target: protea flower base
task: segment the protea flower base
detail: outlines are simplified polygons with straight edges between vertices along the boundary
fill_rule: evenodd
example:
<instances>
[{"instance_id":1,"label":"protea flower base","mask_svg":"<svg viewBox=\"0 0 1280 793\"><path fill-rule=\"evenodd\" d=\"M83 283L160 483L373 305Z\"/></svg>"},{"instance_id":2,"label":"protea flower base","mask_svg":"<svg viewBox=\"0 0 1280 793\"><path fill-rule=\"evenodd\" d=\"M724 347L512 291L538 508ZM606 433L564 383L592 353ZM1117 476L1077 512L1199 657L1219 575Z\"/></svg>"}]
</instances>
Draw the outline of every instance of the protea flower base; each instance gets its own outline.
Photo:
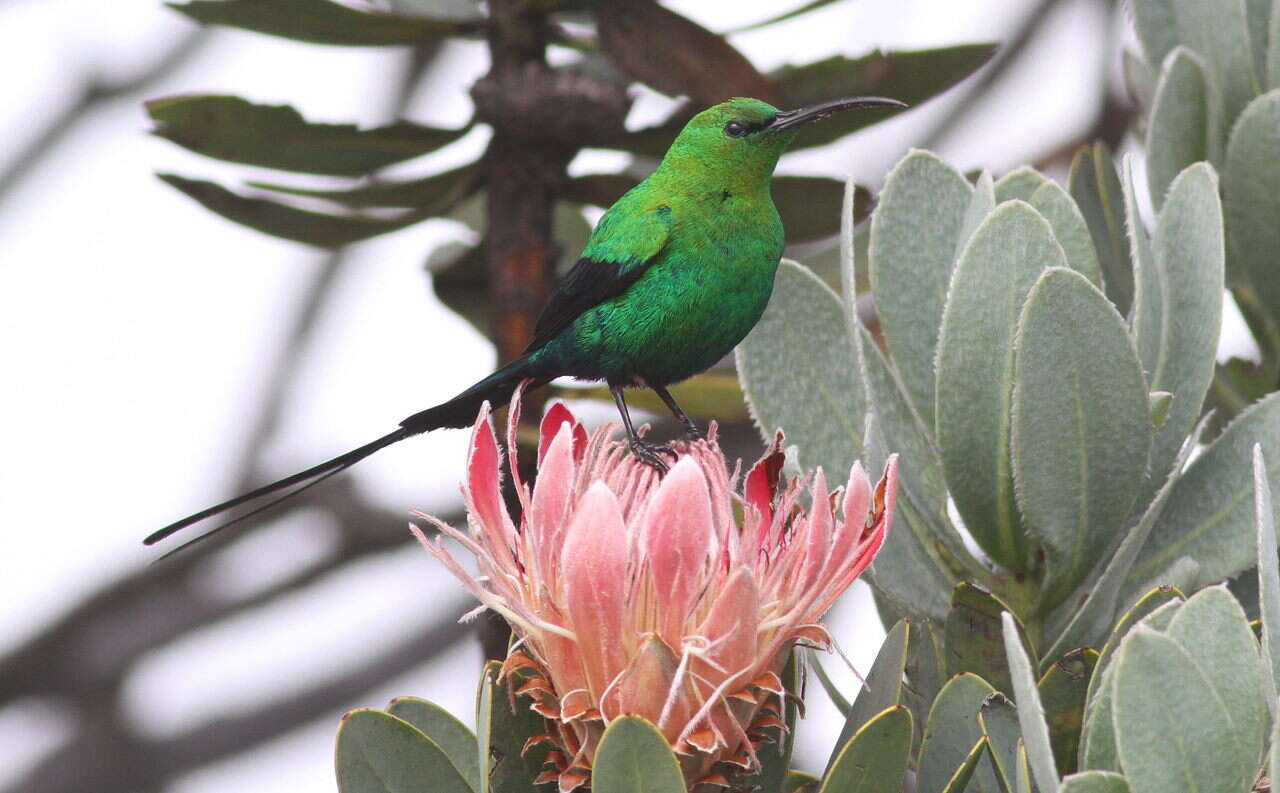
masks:
<instances>
[{"instance_id":1,"label":"protea flower base","mask_svg":"<svg viewBox=\"0 0 1280 793\"><path fill-rule=\"evenodd\" d=\"M502 674L520 676L516 693L548 721L549 730L531 741L555 744L541 782L555 780L563 793L589 785L595 748L609 721L623 714L638 714L655 724L677 754L688 787L731 787L735 775L759 771L758 748L781 731L786 691L780 675L796 643L826 648L831 638L816 621L872 561L893 519L896 491L896 460L891 459L874 491L862 467L855 463L842 490L830 492L821 469L808 481L781 485L782 436L745 477L741 496L711 427L708 439L676 443L677 460L665 477L631 457L611 425L589 435L563 405L554 405L542 421L537 485L529 488L511 465L523 514L518 528L501 499L499 448L486 406L474 424L465 491L470 524L466 532L422 515L476 556L479 575L472 575L455 560L440 538L422 541L486 606L508 618L517 636ZM508 455L515 456L514 428L508 432ZM807 510L799 503L806 488L812 496ZM518 393L509 425L518 423Z\"/></svg>"}]
</instances>

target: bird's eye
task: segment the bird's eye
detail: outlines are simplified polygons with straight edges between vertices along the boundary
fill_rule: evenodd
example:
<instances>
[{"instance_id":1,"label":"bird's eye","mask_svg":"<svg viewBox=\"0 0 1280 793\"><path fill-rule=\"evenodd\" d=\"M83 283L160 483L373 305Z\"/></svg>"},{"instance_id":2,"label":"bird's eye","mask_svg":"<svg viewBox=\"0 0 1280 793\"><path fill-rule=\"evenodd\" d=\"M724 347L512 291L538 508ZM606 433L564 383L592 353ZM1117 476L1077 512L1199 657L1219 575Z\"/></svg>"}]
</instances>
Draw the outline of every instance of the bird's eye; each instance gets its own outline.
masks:
<instances>
[{"instance_id":1,"label":"bird's eye","mask_svg":"<svg viewBox=\"0 0 1280 793\"><path fill-rule=\"evenodd\" d=\"M738 138L745 136L749 130L748 126L742 122L737 120L731 120L725 125L724 130L725 134L731 137Z\"/></svg>"}]
</instances>

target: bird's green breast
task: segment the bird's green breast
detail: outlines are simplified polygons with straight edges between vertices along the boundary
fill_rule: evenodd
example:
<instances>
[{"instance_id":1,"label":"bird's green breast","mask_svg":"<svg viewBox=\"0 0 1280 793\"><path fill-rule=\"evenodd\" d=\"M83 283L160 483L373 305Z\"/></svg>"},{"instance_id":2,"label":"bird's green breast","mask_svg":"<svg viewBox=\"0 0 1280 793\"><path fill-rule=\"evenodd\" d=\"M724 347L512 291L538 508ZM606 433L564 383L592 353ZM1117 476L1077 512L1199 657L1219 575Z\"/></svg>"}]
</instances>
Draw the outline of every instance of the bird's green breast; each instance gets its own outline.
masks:
<instances>
[{"instance_id":1,"label":"bird's green breast","mask_svg":"<svg viewBox=\"0 0 1280 793\"><path fill-rule=\"evenodd\" d=\"M583 313L556 345L556 356L586 376L618 382L662 384L678 382L710 367L735 347L758 321L769 300L784 241L783 227L768 193L740 196L705 185L702 190L654 210L669 212L670 240L645 272L626 292Z\"/></svg>"}]
</instances>

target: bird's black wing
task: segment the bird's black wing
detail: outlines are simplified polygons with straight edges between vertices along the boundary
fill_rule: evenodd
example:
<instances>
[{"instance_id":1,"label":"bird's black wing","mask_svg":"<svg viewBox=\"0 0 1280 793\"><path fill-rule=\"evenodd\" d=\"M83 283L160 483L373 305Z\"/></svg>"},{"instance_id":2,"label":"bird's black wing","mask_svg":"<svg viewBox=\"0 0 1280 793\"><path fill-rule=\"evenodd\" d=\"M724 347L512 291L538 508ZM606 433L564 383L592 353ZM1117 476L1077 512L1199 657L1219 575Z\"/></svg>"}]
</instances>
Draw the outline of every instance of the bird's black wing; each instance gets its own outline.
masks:
<instances>
[{"instance_id":1,"label":"bird's black wing","mask_svg":"<svg viewBox=\"0 0 1280 793\"><path fill-rule=\"evenodd\" d=\"M633 204L624 203L625 197L602 217L577 262L562 280L544 308L536 324L533 339L525 350L530 352L543 346L571 324L584 312L625 292L647 270L669 241L669 210L665 207L657 207L647 211L636 211Z\"/></svg>"}]
</instances>

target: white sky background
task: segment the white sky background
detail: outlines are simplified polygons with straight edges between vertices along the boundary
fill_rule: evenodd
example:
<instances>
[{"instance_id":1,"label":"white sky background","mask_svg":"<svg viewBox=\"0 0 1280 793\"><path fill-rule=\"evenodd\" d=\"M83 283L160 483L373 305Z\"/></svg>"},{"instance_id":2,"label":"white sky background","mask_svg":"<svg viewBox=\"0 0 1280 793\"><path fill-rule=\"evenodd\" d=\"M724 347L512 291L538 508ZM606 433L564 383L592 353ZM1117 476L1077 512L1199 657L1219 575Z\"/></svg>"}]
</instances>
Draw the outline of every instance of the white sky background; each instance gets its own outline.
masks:
<instances>
[{"instance_id":1,"label":"white sky background","mask_svg":"<svg viewBox=\"0 0 1280 793\"><path fill-rule=\"evenodd\" d=\"M126 569L146 564L156 555L138 542L148 531L226 494L226 460L236 458L297 297L324 254L225 222L154 178L163 169L234 185L249 169L218 164L149 135L140 99L182 92L234 92L258 102L291 103L312 120L379 123L402 56L394 50L318 47L241 32L221 32L199 57L146 93L105 106L72 134L0 204L0 438L0 576L7 596L0 610L0 653ZM420 267L429 248L460 233L451 223L435 221L359 245L297 381L291 411L269 449L272 473L286 473L381 435L403 416L446 398L492 369L495 356L486 341L437 302ZM127 703L146 733L163 736L246 708L266 691L302 690L436 618L429 607L457 590L426 555L410 549L366 561L289 598L155 652L126 686ZM190 26L156 0L0 0L0 170L69 99L85 72L126 77ZM1033 48L1034 59L994 93L992 106L940 148L960 168L987 167L1000 173L1081 132L1098 102L1097 54L1118 31L1098 1L1074 0L1059 7ZM762 67L809 62L837 52L858 56L873 47L912 48L1001 38L1027 0L898 0L892 3L846 2L782 25L732 39ZM303 730L184 779L170 789L184 793L333 790L331 749L340 709ZM395 510L445 509L456 500L466 433L453 430L406 442L362 463L352 477ZM856 177L875 186L919 130L948 106L940 101L840 143L783 160L782 171ZM350 705L379 707L396 694L434 698L470 722L480 650L468 641L451 654ZM241 589L277 575L273 560L316 555L323 536L302 517L242 549L234 548L208 585ZM60 714L33 706L0 710L0 789L59 739ZM487 68L483 47L468 44L450 61L458 71L433 80L409 114L414 120L457 125L470 115L465 86ZM861 583L832 626L849 656L865 672L883 635ZM815 690L797 765L819 769L839 728L837 713ZM679 1L666 4L718 30L766 16L765 3ZM481 131L430 162L459 163L484 143ZM587 153L573 167L587 172L617 167L618 158ZM636 114L653 115L667 100L646 94ZM1225 341L1234 350L1247 344L1234 325ZM834 659L828 665L853 691L852 679Z\"/></svg>"}]
</instances>

